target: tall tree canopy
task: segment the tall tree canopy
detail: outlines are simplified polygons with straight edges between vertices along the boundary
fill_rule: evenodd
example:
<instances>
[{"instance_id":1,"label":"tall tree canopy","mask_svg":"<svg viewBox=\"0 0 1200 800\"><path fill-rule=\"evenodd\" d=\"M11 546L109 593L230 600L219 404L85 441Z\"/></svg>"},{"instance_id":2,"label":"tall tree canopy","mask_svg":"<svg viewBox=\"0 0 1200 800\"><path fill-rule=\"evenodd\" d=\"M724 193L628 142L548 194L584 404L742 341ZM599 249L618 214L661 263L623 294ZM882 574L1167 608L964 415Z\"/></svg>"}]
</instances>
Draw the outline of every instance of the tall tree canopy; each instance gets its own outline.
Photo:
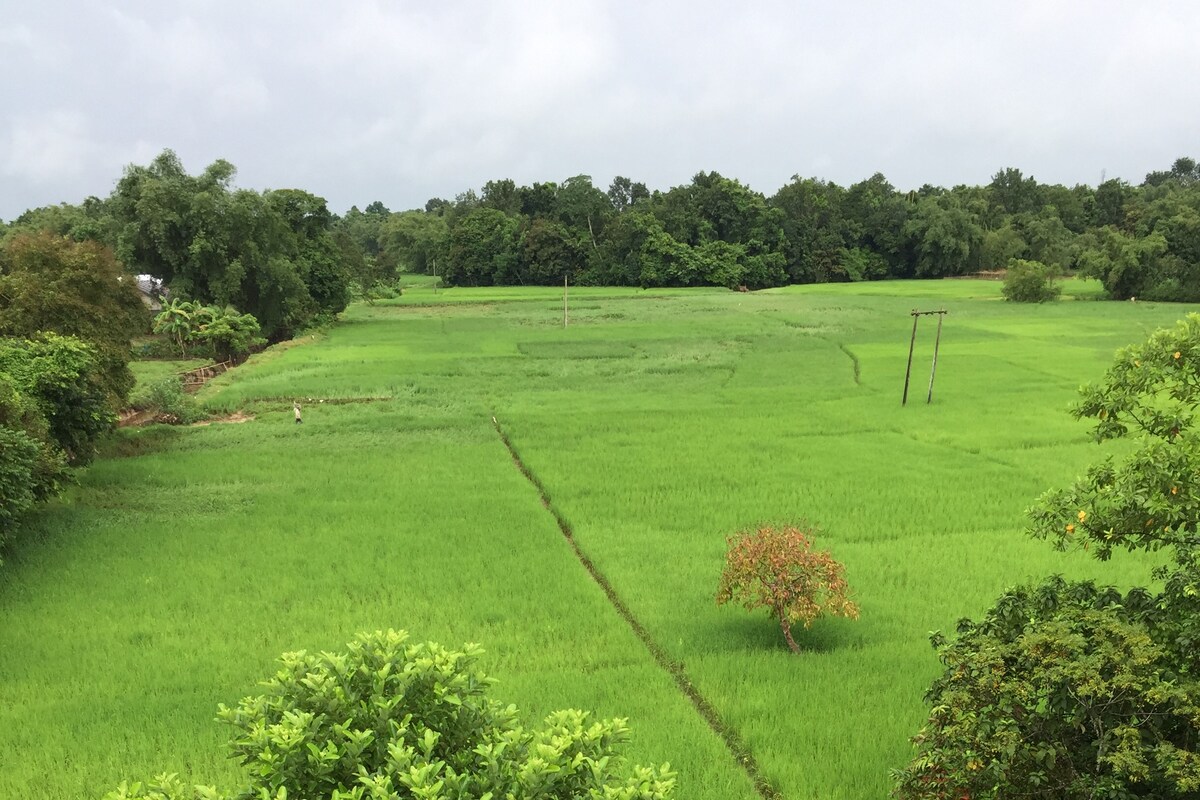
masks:
<instances>
[{"instance_id":1,"label":"tall tree canopy","mask_svg":"<svg viewBox=\"0 0 1200 800\"><path fill-rule=\"evenodd\" d=\"M217 160L196 177L187 174L177 156L168 149L146 166L128 167L108 203L116 226L116 248L122 260L133 269L164 279L175 293L199 302L233 307L257 317L267 338L283 339L321 313L337 313L347 304L350 267L333 237L333 219L322 199L297 189L259 192L232 188L235 169L228 161Z\"/></svg>"},{"instance_id":2,"label":"tall tree canopy","mask_svg":"<svg viewBox=\"0 0 1200 800\"><path fill-rule=\"evenodd\" d=\"M255 192L235 188L233 165L218 159L197 175L189 175L173 152L165 151L146 166L129 166L110 197L31 210L0 230L0 240L45 229L77 241L96 240L112 246L128 269L164 278L179 297L254 313L269 339L283 338L321 314L336 314L348 300L351 285L369 293L409 270L438 275L451 284L557 283L565 277L578 283L762 288L787 283L945 277L1006 268L1011 260L1030 260L1101 281L1112 298L1200 301L1200 166L1185 156L1136 186L1114 178L1095 187L1042 184L1013 166L997 171L986 186L926 186L900 193L880 172L847 187L797 175L770 198L717 172L697 172L688 183L652 193L642 182L618 175L604 191L586 175L522 185L510 178L496 178L448 199L432 198L420 209L392 212L378 199L337 219L320 198L298 189Z\"/></svg>"}]
</instances>

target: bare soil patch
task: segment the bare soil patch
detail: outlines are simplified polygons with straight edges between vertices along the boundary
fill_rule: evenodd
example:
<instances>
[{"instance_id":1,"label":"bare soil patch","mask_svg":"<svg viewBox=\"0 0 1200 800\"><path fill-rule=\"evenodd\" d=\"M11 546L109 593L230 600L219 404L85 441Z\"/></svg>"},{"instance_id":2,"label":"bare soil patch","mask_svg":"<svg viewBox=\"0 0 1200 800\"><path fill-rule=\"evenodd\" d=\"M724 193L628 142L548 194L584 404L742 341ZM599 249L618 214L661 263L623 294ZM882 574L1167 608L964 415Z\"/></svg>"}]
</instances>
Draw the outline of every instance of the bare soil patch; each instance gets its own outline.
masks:
<instances>
[{"instance_id":1,"label":"bare soil patch","mask_svg":"<svg viewBox=\"0 0 1200 800\"><path fill-rule=\"evenodd\" d=\"M119 413L117 426L122 428L129 427L139 427L154 422L158 412L154 410L145 410L127 409Z\"/></svg>"}]
</instances>

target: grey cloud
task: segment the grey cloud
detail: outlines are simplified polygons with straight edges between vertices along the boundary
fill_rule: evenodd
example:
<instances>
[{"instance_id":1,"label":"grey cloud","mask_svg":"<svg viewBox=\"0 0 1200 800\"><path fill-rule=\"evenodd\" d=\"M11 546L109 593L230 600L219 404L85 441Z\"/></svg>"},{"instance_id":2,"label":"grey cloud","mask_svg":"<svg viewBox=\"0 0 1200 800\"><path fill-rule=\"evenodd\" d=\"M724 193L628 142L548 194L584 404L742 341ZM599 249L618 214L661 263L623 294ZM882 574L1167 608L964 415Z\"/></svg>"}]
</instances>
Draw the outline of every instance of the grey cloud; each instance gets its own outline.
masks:
<instances>
[{"instance_id":1,"label":"grey cloud","mask_svg":"<svg viewBox=\"0 0 1200 800\"><path fill-rule=\"evenodd\" d=\"M849 183L881 170L900 188L986 182L1000 167L1015 166L1043 181L1096 183L1101 171L1133 181L1196 149L1199 51L1192 43L1200 8L1188 2L864 2L837 4L764 0L742 9L719 2L469 2L439 5L398 3L74 2L57 1L7 8L0 26L0 67L10 77L0 109L0 217L11 218L28 207L108 193L125 163L143 163L163 146L175 149L193 172L222 157L238 166L240 185L256 188L302 187L326 197L336 211L380 199L392 208L415 207L504 176L525 183L587 173L602 185L619 173L664 189L702 170L717 170L770 194L797 172Z\"/></svg>"}]
</instances>

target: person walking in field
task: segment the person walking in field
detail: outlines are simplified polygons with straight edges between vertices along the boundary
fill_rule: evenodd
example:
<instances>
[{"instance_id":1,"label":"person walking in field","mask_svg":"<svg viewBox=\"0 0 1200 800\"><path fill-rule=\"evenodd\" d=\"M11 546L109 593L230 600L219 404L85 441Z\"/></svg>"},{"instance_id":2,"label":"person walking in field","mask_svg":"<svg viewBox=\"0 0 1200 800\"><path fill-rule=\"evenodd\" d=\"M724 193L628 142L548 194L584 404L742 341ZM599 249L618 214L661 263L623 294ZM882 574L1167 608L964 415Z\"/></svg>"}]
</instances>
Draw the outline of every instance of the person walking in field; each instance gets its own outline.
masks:
<instances>
[{"instance_id":1,"label":"person walking in field","mask_svg":"<svg viewBox=\"0 0 1200 800\"><path fill-rule=\"evenodd\" d=\"M293 406L294 410L295 422L297 425L302 423L301 407L298 401L294 401Z\"/></svg>"}]
</instances>

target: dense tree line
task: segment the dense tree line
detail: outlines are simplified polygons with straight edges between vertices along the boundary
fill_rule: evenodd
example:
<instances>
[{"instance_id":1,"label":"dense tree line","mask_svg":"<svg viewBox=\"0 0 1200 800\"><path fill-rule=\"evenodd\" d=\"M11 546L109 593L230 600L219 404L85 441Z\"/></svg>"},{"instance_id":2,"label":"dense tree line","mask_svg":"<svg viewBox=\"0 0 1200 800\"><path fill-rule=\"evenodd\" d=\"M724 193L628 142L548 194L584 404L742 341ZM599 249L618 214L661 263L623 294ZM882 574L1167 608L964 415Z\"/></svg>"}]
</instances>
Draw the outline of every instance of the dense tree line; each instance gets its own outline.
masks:
<instances>
[{"instance_id":1,"label":"dense tree line","mask_svg":"<svg viewBox=\"0 0 1200 800\"><path fill-rule=\"evenodd\" d=\"M652 192L644 184L619 176L605 192L584 175L561 182L517 186L513 180L495 180L451 200L433 199L423 209L392 213L379 202L350 210L337 224L337 231L361 253L360 272L368 282L390 280L401 270L436 274L452 285L552 284L567 278L575 283L656 286L714 285L755 288L795 283L954 276L1006 268L1012 259L1027 260L1101 280L1114 298L1200 301L1200 166L1182 157L1169 170L1151 173L1139 187L1113 178L1096 187L1043 184L1013 168L999 170L987 186L926 187L901 193L879 174L847 187L797 175L770 198L718 173L698 173L688 185Z\"/></svg>"},{"instance_id":2,"label":"dense tree line","mask_svg":"<svg viewBox=\"0 0 1200 800\"><path fill-rule=\"evenodd\" d=\"M449 200L433 198L421 209L393 213L378 201L337 218L320 197L295 189L258 192L233 188L234 166L220 159L195 176L186 173L175 154L167 150L147 166L129 166L110 197L31 210L0 231L0 236L41 229L109 246L130 270L162 278L180 298L254 314L268 340L278 340L345 307L352 289L392 283L401 272L434 273L452 285L555 284L566 278L577 284L764 287L793 283L946 277L1006 268L1014 258L1098 279L1115 299L1200 300L1200 165L1180 157L1169 169L1150 173L1139 186L1114 178L1094 187L1044 184L1012 167L998 171L987 185L898 191L881 173L849 186L797 175L770 197L714 172L699 172L690 183L661 192L621 176L603 191L587 175L523 186L509 179L494 180Z\"/></svg>"},{"instance_id":3,"label":"dense tree line","mask_svg":"<svg viewBox=\"0 0 1200 800\"><path fill-rule=\"evenodd\" d=\"M347 306L357 249L333 227L335 219L323 198L295 189L256 191L234 188L235 167L220 159L195 176L187 173L176 155L168 149L146 166L129 165L108 199L89 198L79 205L64 204L26 211L0 233L8 241L26 232L49 231L76 241L93 241L110 249L129 272L150 275L162 281L172 296L203 304L233 308L256 317L266 338L277 342L324 317L335 315Z\"/></svg>"}]
</instances>

